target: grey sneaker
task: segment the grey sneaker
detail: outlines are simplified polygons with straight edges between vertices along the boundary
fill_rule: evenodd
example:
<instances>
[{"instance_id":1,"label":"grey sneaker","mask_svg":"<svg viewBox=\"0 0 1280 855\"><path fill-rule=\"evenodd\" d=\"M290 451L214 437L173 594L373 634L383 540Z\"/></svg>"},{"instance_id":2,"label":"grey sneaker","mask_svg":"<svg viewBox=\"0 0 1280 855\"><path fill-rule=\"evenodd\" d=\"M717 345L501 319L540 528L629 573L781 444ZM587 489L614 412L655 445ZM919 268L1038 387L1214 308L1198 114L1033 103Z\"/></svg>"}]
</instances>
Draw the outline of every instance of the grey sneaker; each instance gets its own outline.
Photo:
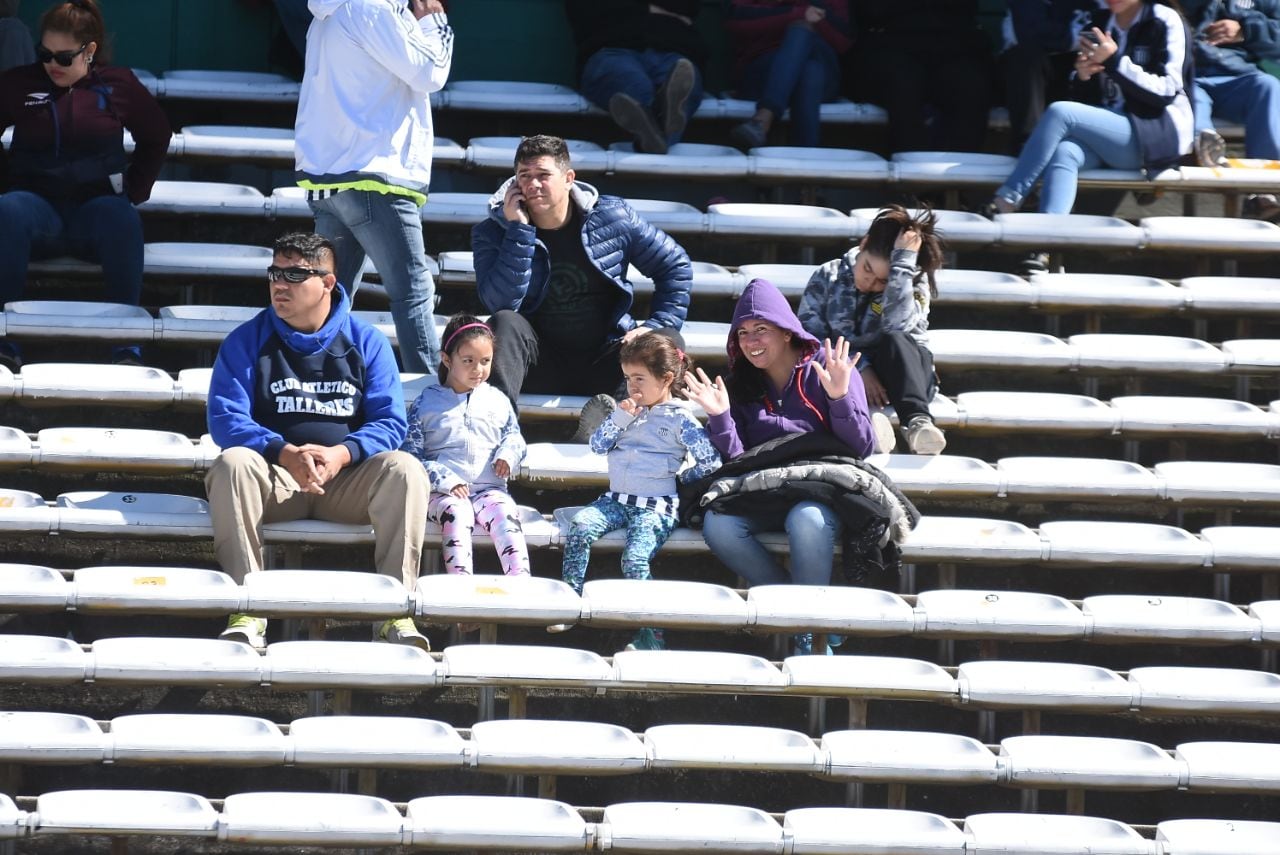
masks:
<instances>
[{"instance_id":1,"label":"grey sneaker","mask_svg":"<svg viewBox=\"0 0 1280 855\"><path fill-rule=\"evenodd\" d=\"M431 648L429 639L418 629L412 617L403 617L384 621L381 625L375 624L375 641L403 644L416 647L426 652L430 652Z\"/></svg>"},{"instance_id":2,"label":"grey sneaker","mask_svg":"<svg viewBox=\"0 0 1280 855\"><path fill-rule=\"evenodd\" d=\"M265 634L267 627L268 620L241 613L231 614L226 629L219 635L219 639L244 643L255 649L260 650L265 648Z\"/></svg>"},{"instance_id":3,"label":"grey sneaker","mask_svg":"<svg viewBox=\"0 0 1280 855\"><path fill-rule=\"evenodd\" d=\"M1194 144L1194 149L1198 165L1205 168L1223 167L1227 166L1226 151L1226 143L1222 136L1215 130L1211 128L1205 128L1198 133Z\"/></svg>"},{"instance_id":4,"label":"grey sneaker","mask_svg":"<svg viewBox=\"0 0 1280 855\"><path fill-rule=\"evenodd\" d=\"M875 441L875 451L879 453L891 453L896 446L897 438L892 422L882 411L877 410L870 414Z\"/></svg>"},{"instance_id":5,"label":"grey sneaker","mask_svg":"<svg viewBox=\"0 0 1280 855\"><path fill-rule=\"evenodd\" d=\"M552 634L557 634L566 632L572 628L574 624L562 623L546 626L546 632Z\"/></svg>"},{"instance_id":6,"label":"grey sneaker","mask_svg":"<svg viewBox=\"0 0 1280 855\"><path fill-rule=\"evenodd\" d=\"M751 149L765 146L767 142L767 133L762 125L757 121L753 119L739 124L730 131L730 140L733 145L746 153Z\"/></svg>"},{"instance_id":7,"label":"grey sneaker","mask_svg":"<svg viewBox=\"0 0 1280 855\"><path fill-rule=\"evenodd\" d=\"M595 431L617 408L617 401L608 394L601 393L596 395L587 402L581 411L577 428L570 441L578 443L587 443Z\"/></svg>"},{"instance_id":8,"label":"grey sneaker","mask_svg":"<svg viewBox=\"0 0 1280 855\"><path fill-rule=\"evenodd\" d=\"M608 111L615 124L633 136L636 150L640 152L658 154L666 154L668 149L666 139L649 109L644 106L631 96L624 93L616 93L610 98Z\"/></svg>"},{"instance_id":9,"label":"grey sneaker","mask_svg":"<svg viewBox=\"0 0 1280 855\"><path fill-rule=\"evenodd\" d=\"M933 422L928 416L918 415L911 420L907 427L905 432L907 444L913 454L922 455L936 455L942 452L946 445L945 435Z\"/></svg>"},{"instance_id":10,"label":"grey sneaker","mask_svg":"<svg viewBox=\"0 0 1280 855\"><path fill-rule=\"evenodd\" d=\"M678 139L684 134L688 119L686 112L687 103L693 89L696 78L696 69L692 62L684 57L676 62L658 94L658 100L663 106L663 131L667 140Z\"/></svg>"}]
</instances>

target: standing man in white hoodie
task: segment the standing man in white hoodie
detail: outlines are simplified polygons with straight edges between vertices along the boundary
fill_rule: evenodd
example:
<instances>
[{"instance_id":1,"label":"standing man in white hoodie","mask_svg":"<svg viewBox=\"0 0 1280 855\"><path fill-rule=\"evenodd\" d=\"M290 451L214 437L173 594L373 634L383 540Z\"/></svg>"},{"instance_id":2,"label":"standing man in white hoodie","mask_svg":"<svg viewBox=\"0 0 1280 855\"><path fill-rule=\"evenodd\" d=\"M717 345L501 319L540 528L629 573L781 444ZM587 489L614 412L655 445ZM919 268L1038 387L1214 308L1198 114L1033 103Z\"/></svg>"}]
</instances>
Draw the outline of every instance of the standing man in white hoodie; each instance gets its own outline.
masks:
<instances>
[{"instance_id":1,"label":"standing man in white hoodie","mask_svg":"<svg viewBox=\"0 0 1280 855\"><path fill-rule=\"evenodd\" d=\"M373 261L389 296L404 371L430 373L437 369L439 342L433 321L434 283L427 265L419 207L426 202L434 141L429 94L444 87L452 64L453 34L440 0L308 0L314 18L307 35L305 67L296 122L295 145L298 185L305 189L318 232L335 244L338 281L355 297L366 255Z\"/></svg>"}]
</instances>

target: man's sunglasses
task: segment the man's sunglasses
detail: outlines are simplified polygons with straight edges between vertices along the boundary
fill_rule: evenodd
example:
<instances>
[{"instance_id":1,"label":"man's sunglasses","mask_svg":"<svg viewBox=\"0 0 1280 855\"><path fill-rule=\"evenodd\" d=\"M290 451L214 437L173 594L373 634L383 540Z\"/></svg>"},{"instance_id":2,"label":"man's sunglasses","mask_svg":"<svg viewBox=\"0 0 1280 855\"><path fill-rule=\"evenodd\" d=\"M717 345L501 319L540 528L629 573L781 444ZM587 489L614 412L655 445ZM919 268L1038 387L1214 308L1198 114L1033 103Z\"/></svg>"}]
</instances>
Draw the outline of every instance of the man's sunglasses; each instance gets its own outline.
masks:
<instances>
[{"instance_id":1,"label":"man's sunglasses","mask_svg":"<svg viewBox=\"0 0 1280 855\"><path fill-rule=\"evenodd\" d=\"M70 67L75 59L86 50L87 44L83 45L77 50L73 51L69 50L54 52L49 50L41 44L37 44L35 49L36 55L39 60L42 64L47 64L51 62L56 62L59 66L66 67Z\"/></svg>"},{"instance_id":2,"label":"man's sunglasses","mask_svg":"<svg viewBox=\"0 0 1280 855\"><path fill-rule=\"evenodd\" d=\"M329 275L330 271L298 266L284 268L273 265L267 268L268 281L274 283L282 280L291 284L299 284L314 276L324 276Z\"/></svg>"}]
</instances>

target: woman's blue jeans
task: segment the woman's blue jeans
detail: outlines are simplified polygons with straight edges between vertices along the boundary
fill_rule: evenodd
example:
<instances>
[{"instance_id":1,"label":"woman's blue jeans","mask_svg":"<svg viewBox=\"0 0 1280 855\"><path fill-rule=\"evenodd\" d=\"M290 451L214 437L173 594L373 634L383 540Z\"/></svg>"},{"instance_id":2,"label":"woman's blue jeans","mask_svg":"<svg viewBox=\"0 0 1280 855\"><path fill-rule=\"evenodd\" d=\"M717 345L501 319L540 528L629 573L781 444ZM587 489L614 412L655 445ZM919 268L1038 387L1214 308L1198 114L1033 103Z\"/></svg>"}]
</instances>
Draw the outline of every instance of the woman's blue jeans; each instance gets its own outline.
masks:
<instances>
[{"instance_id":1,"label":"woman's blue jeans","mask_svg":"<svg viewBox=\"0 0 1280 855\"><path fill-rule=\"evenodd\" d=\"M802 26L790 26L779 47L752 60L745 69L738 94L747 99L756 99L758 107L768 109L778 118L790 107L791 142L798 146L817 146L820 138L820 107L823 102L835 99L839 93L840 67L836 52L813 30Z\"/></svg>"},{"instance_id":2,"label":"woman's blue jeans","mask_svg":"<svg viewBox=\"0 0 1280 855\"><path fill-rule=\"evenodd\" d=\"M1099 107L1076 102L1058 101L1048 107L1024 146L1013 171L995 194L1017 206L1021 204L1039 179L1043 177L1040 210L1046 213L1070 213L1076 197L1079 171L1104 165L1120 169L1136 169L1142 165L1140 146L1127 115Z\"/></svg>"},{"instance_id":3,"label":"woman's blue jeans","mask_svg":"<svg viewBox=\"0 0 1280 855\"><path fill-rule=\"evenodd\" d=\"M25 286L29 261L33 258L45 258L68 254L101 265L107 301L138 306L141 293L144 249L141 220L132 203L124 196L104 195L79 203L52 203L40 195L26 191L12 191L0 195L0 304L21 299Z\"/></svg>"},{"instance_id":4,"label":"woman's blue jeans","mask_svg":"<svg viewBox=\"0 0 1280 855\"><path fill-rule=\"evenodd\" d=\"M841 520L830 507L816 502L801 502L791 507L783 524L789 540L790 573L764 547L755 536L761 532L775 530L768 521L752 517L728 515L710 511L706 515L703 525L704 540L712 551L727 567L746 580L748 585L779 584L828 585L831 579L835 541L841 533Z\"/></svg>"}]
</instances>

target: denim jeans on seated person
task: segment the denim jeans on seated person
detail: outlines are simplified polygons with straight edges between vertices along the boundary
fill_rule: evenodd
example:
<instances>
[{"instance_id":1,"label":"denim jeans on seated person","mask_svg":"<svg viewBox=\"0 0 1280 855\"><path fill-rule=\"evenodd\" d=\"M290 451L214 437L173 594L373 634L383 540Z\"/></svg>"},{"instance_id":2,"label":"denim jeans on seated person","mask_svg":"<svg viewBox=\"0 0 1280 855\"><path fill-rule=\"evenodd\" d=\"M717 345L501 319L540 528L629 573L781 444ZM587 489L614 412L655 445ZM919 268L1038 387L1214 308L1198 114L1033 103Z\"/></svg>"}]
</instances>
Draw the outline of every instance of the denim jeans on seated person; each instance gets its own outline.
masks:
<instances>
[{"instance_id":1,"label":"denim jeans on seated person","mask_svg":"<svg viewBox=\"0 0 1280 855\"><path fill-rule=\"evenodd\" d=\"M841 72L838 58L834 50L814 30L801 26L790 26L777 50L768 52L752 60L746 68L737 94L743 98L756 100L759 107L768 109L778 118L790 107L790 142L798 146L817 146L820 139L820 104L838 97Z\"/></svg>"},{"instance_id":2,"label":"denim jeans on seated person","mask_svg":"<svg viewBox=\"0 0 1280 855\"><path fill-rule=\"evenodd\" d=\"M360 272L367 255L372 260L390 300L390 309L396 328L401 364L405 372L435 373L439 363L439 340L433 319L435 299L434 281L427 264L419 205L404 195L357 190L344 190L323 198L311 199L310 205L315 217L315 231L333 242L337 256L337 279L354 299L361 282Z\"/></svg>"},{"instance_id":3,"label":"denim jeans on seated person","mask_svg":"<svg viewBox=\"0 0 1280 855\"><path fill-rule=\"evenodd\" d=\"M994 194L1019 206L1042 176L1040 211L1047 213L1070 213L1075 202L1079 171L1105 166L1118 169L1137 169L1143 164L1140 146L1127 115L1101 107L1074 102L1061 101L1050 104L1021 151L1013 171Z\"/></svg>"},{"instance_id":4,"label":"denim jeans on seated person","mask_svg":"<svg viewBox=\"0 0 1280 855\"><path fill-rule=\"evenodd\" d=\"M1245 125L1245 155L1249 158L1280 160L1280 80L1261 71L1237 75L1197 75L1192 93L1194 106L1196 131L1213 127L1212 119L1216 118Z\"/></svg>"},{"instance_id":5,"label":"denim jeans on seated person","mask_svg":"<svg viewBox=\"0 0 1280 855\"><path fill-rule=\"evenodd\" d=\"M580 83L581 94L598 107L607 111L613 94L626 93L652 112L655 108L656 94L669 77L674 66L683 57L680 53L652 49L638 50L619 48L603 48L589 57L583 68ZM701 74L695 67L694 84L685 106L686 118L691 119L702 101L703 89ZM679 142L679 136L667 138L669 146ZM664 117L656 116L661 121Z\"/></svg>"},{"instance_id":6,"label":"denim jeans on seated person","mask_svg":"<svg viewBox=\"0 0 1280 855\"><path fill-rule=\"evenodd\" d=\"M68 254L101 265L106 301L137 306L140 299L143 269L143 237L140 217L131 202L123 195L103 195L82 202L52 202L37 194L26 191L12 191L0 195L0 304L22 299L30 260Z\"/></svg>"},{"instance_id":7,"label":"denim jeans on seated person","mask_svg":"<svg viewBox=\"0 0 1280 855\"><path fill-rule=\"evenodd\" d=\"M834 546L842 527L840 519L830 507L816 502L800 502L793 506L787 514L784 525L789 540L789 573L757 539L756 534L777 529L764 519L708 511L703 522L704 540L713 552L728 568L747 581L748 586L771 584L830 585L833 564Z\"/></svg>"}]
</instances>

